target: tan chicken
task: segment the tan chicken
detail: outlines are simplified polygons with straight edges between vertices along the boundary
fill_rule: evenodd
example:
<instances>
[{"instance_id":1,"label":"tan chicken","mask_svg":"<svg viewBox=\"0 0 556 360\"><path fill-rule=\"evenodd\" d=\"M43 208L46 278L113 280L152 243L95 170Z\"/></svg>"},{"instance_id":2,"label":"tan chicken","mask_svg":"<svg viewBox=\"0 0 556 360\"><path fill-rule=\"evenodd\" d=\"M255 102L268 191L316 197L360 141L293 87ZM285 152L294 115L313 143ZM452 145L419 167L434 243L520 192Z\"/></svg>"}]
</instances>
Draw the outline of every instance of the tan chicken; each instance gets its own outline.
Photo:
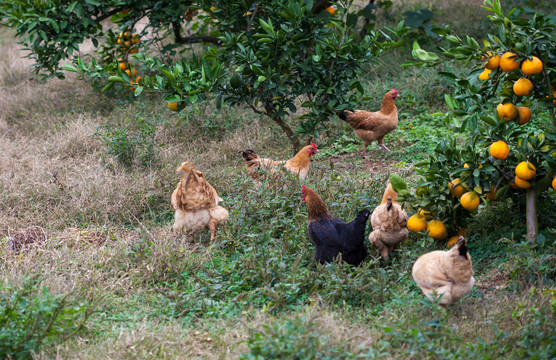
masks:
<instances>
[{"instance_id":1,"label":"tan chicken","mask_svg":"<svg viewBox=\"0 0 556 360\"><path fill-rule=\"evenodd\" d=\"M177 168L177 172L183 170L185 174L178 184L171 197L171 204L172 208L175 212L175 221L173 227L175 231L183 232L192 231L196 232L208 228L211 234L211 241L214 239L216 226L226 220L229 215L226 209L218 205L222 200L218 195L216 191L207 181L202 172L196 170L192 164L188 162L184 162Z\"/></svg>"},{"instance_id":2,"label":"tan chicken","mask_svg":"<svg viewBox=\"0 0 556 360\"><path fill-rule=\"evenodd\" d=\"M364 141L363 157L366 157L366 149L373 141L377 141L379 145L387 151L390 150L382 143L385 135L394 130L398 124L398 112L394 101L398 96L396 89L392 89L384 95L380 111L372 112L361 110L357 110L353 112L345 110L338 113L338 116L345 121L354 129L355 135Z\"/></svg>"},{"instance_id":3,"label":"tan chicken","mask_svg":"<svg viewBox=\"0 0 556 360\"><path fill-rule=\"evenodd\" d=\"M433 292L438 297L442 296L440 300L440 305L445 306L451 304L470 292L475 283L470 255L466 246L466 242L463 236L460 236L453 248L447 251L433 251L420 256L415 263L412 270L412 274L413 278L419 287L429 299L433 300Z\"/></svg>"},{"instance_id":4,"label":"tan chicken","mask_svg":"<svg viewBox=\"0 0 556 360\"><path fill-rule=\"evenodd\" d=\"M302 148L293 158L286 161L275 161L265 158L260 158L253 150L249 149L243 150L239 152L244 158L247 168L247 172L257 185L260 185L267 178L268 174L274 174L283 167L299 177L302 182L305 179L311 166L311 157L315 155L318 151L317 146L313 143Z\"/></svg>"},{"instance_id":5,"label":"tan chicken","mask_svg":"<svg viewBox=\"0 0 556 360\"><path fill-rule=\"evenodd\" d=\"M406 240L409 232L407 228L407 214L398 203L394 200L397 196L390 183L388 184L381 203L373 212L371 216L371 223L373 230L369 236L369 241L378 248L384 260L388 260L391 252L401 243Z\"/></svg>"}]
</instances>

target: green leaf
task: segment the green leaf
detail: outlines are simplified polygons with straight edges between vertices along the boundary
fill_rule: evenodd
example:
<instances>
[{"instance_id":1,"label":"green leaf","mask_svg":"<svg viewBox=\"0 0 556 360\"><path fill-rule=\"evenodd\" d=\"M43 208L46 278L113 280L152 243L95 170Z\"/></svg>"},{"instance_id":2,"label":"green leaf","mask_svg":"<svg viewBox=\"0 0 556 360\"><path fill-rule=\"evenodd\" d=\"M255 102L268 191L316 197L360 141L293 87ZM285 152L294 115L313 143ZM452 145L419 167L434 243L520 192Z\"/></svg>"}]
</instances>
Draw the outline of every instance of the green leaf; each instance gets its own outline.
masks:
<instances>
[{"instance_id":1,"label":"green leaf","mask_svg":"<svg viewBox=\"0 0 556 360\"><path fill-rule=\"evenodd\" d=\"M101 91L101 93L104 93L109 90L114 86L115 82L109 82L106 86L105 85Z\"/></svg>"},{"instance_id":2,"label":"green leaf","mask_svg":"<svg viewBox=\"0 0 556 360\"><path fill-rule=\"evenodd\" d=\"M119 76L111 76L108 78L108 82L112 82L114 83L116 82L121 83L125 83L125 80Z\"/></svg>"},{"instance_id":3,"label":"green leaf","mask_svg":"<svg viewBox=\"0 0 556 360\"><path fill-rule=\"evenodd\" d=\"M395 174L391 174L389 178L391 184L394 191L399 192L402 190L403 190L407 189L407 185L406 183L399 175Z\"/></svg>"}]
</instances>

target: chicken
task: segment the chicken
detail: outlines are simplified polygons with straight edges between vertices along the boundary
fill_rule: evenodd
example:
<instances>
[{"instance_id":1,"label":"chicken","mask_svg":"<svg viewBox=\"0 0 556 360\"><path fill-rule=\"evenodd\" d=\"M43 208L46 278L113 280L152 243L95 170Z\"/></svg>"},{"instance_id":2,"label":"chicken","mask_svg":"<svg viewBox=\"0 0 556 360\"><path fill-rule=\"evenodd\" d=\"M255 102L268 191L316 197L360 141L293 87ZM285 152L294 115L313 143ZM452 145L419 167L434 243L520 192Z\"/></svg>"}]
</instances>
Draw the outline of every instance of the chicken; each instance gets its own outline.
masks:
<instances>
[{"instance_id":1,"label":"chicken","mask_svg":"<svg viewBox=\"0 0 556 360\"><path fill-rule=\"evenodd\" d=\"M183 232L190 231L199 231L208 228L211 234L211 241L214 239L216 226L226 220L229 215L226 209L218 205L222 200L218 195L216 191L206 180L202 172L195 170L194 166L188 162L184 162L177 168L177 172L183 170L185 174L178 184L171 197L171 204L172 208L175 212L175 221L173 227L175 231Z\"/></svg>"},{"instance_id":2,"label":"chicken","mask_svg":"<svg viewBox=\"0 0 556 360\"><path fill-rule=\"evenodd\" d=\"M390 183L388 184L381 203L373 212L371 216L371 223L373 230L369 236L369 241L378 248L384 260L388 260L391 252L402 242L406 240L408 235L407 222L408 219L407 214L398 203L394 200L397 196Z\"/></svg>"},{"instance_id":3,"label":"chicken","mask_svg":"<svg viewBox=\"0 0 556 360\"><path fill-rule=\"evenodd\" d=\"M274 161L270 159L260 158L253 150L249 149L240 151L246 163L248 175L254 180L257 185L261 184L268 174L273 174L280 170L281 167L283 167L299 177L302 182L307 175L311 164L311 156L315 155L318 151L317 146L313 143L302 148L293 158L286 161Z\"/></svg>"},{"instance_id":4,"label":"chicken","mask_svg":"<svg viewBox=\"0 0 556 360\"><path fill-rule=\"evenodd\" d=\"M433 299L434 291L438 297L442 296L440 300L440 305L445 306L451 304L470 292L475 283L470 255L466 246L466 242L463 236L459 236L455 246L447 251L433 251L420 256L415 263L412 270L412 274L413 278L419 287L429 299Z\"/></svg>"},{"instance_id":5,"label":"chicken","mask_svg":"<svg viewBox=\"0 0 556 360\"><path fill-rule=\"evenodd\" d=\"M307 203L308 211L308 233L311 240L315 247L315 254L314 259L322 263L331 262L338 254L342 254L342 260L349 264L357 266L367 257L367 247L364 234L370 211L365 209L359 212L355 219L352 222L348 223L334 217L328 212L325 204L318 194L303 185L302 188L302 198Z\"/></svg>"},{"instance_id":6,"label":"chicken","mask_svg":"<svg viewBox=\"0 0 556 360\"><path fill-rule=\"evenodd\" d=\"M363 157L366 157L366 149L373 141L377 141L379 145L387 151L390 150L382 143L385 135L394 130L398 124L398 112L394 101L398 96L396 89L392 89L384 95L381 110L376 112L370 112L362 110L357 110L353 112L345 110L338 113L338 116L345 121L354 129L355 135L364 141Z\"/></svg>"}]
</instances>

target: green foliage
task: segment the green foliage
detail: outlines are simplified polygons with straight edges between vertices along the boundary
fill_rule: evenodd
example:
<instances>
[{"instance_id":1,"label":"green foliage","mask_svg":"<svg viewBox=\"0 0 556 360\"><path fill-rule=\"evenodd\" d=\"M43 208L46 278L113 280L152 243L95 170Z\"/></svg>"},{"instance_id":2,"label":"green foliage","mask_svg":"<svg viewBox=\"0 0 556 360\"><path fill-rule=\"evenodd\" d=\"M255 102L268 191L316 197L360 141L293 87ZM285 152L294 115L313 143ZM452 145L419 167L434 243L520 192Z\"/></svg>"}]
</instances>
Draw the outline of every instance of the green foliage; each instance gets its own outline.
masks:
<instances>
[{"instance_id":1,"label":"green foliage","mask_svg":"<svg viewBox=\"0 0 556 360\"><path fill-rule=\"evenodd\" d=\"M530 307L519 302L516 307L511 316L518 325L524 324L521 336L516 345L516 355L523 358L538 359L547 359L556 357L556 324L555 320L556 316L556 293L555 289L541 290L534 288L530 290L532 294L542 292L540 296L550 298L550 306L534 305Z\"/></svg>"},{"instance_id":2,"label":"green foliage","mask_svg":"<svg viewBox=\"0 0 556 360\"><path fill-rule=\"evenodd\" d=\"M68 303L68 295L52 295L46 287L40 287L40 281L34 278L28 278L24 283L22 288L16 288L6 285L0 288L0 354L1 358L28 359L32 358L32 354L38 353L44 345L52 342L57 343L69 338L83 328L86 321L91 314L85 305Z\"/></svg>"},{"instance_id":3,"label":"green foliage","mask_svg":"<svg viewBox=\"0 0 556 360\"><path fill-rule=\"evenodd\" d=\"M550 100L556 73L550 61L556 54L556 43L553 36L556 26L549 16L512 10L505 16L498 0L485 2L485 9L493 13L488 17L498 29L498 36L489 33L482 46L470 36L460 37L452 33L450 26L431 30L443 41L438 46L441 56L421 49L416 41L413 46L413 56L420 61L411 65L438 66L448 59L454 59L467 65L473 63L470 73L460 69L460 73L440 72L441 76L454 82L455 92L453 96L445 95L446 104L455 115L463 117L462 125L456 128L459 132L466 133L467 137L463 145L458 144L456 138L451 136L441 141L428 160L416 164L422 179L412 200L413 205L429 209L444 219L450 218L450 226L459 227L464 226L472 214L462 210L457 199L449 194L448 182L457 177L465 188L482 195L497 188L496 199L518 195L521 189L514 190L510 186L514 179L514 169L519 162L527 160L536 165L537 173L532 182L535 192L532 196L536 197L546 189L556 167L556 131L553 106ZM505 72L500 69L493 71L493 76L484 82L476 77L485 64L485 59L495 54L501 55L508 51L517 53L517 60L523 60L534 55L544 60L544 68L541 73L527 76L535 85L532 97L523 97L515 95L512 89L513 83L524 75L519 71ZM495 110L496 104L508 102L527 106L536 111L530 124L520 125L515 121L503 121ZM509 158L498 160L488 155L489 145L499 140L506 142L510 148ZM527 210L530 217L537 217L533 204ZM552 123L543 119L543 108L547 109ZM535 237L539 229L530 227L529 237ZM530 219L527 226L537 222Z\"/></svg>"},{"instance_id":4,"label":"green foliage","mask_svg":"<svg viewBox=\"0 0 556 360\"><path fill-rule=\"evenodd\" d=\"M103 130L97 128L96 136L100 137L106 148L109 155L114 156L122 165L130 166L138 161L141 166L147 166L156 161L157 153L155 139L155 126L139 116L131 129L125 128L116 129L110 126L106 125Z\"/></svg>"},{"instance_id":5,"label":"green foliage","mask_svg":"<svg viewBox=\"0 0 556 360\"><path fill-rule=\"evenodd\" d=\"M287 319L283 321L276 321L270 325L263 325L262 329L258 330L253 330L247 342L249 348L249 352L241 356L241 359L328 359L352 359L354 355L341 348L337 348L329 345L329 336L319 327L319 323L308 317L297 317L293 319Z\"/></svg>"}]
</instances>

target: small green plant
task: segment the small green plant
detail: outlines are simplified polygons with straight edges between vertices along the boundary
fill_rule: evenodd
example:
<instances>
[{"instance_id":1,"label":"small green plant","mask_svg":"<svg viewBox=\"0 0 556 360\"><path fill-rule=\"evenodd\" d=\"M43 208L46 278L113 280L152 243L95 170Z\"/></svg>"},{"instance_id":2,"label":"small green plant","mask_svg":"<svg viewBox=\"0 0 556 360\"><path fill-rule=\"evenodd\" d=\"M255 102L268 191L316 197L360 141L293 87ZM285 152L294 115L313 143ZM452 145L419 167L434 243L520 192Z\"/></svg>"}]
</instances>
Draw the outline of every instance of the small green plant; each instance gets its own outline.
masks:
<instances>
[{"instance_id":1,"label":"small green plant","mask_svg":"<svg viewBox=\"0 0 556 360\"><path fill-rule=\"evenodd\" d=\"M92 313L84 304L69 304L68 295L52 295L46 287L41 287L40 281L35 278L28 278L20 289L5 284L0 289L0 358L30 359L33 353L37 353L45 343L52 342L59 344L84 328L85 323Z\"/></svg>"},{"instance_id":2,"label":"small green plant","mask_svg":"<svg viewBox=\"0 0 556 360\"><path fill-rule=\"evenodd\" d=\"M141 166L147 166L156 160L157 152L154 138L155 134L155 128L153 124L139 117L136 123L137 128L133 130L126 128L114 129L107 124L102 131L98 127L95 135L100 137L107 149L108 154L115 157L120 163L126 166L132 166L137 160Z\"/></svg>"},{"instance_id":3,"label":"small green plant","mask_svg":"<svg viewBox=\"0 0 556 360\"><path fill-rule=\"evenodd\" d=\"M312 318L302 317L291 319L287 319L284 321L277 321L270 325L264 325L262 329L253 331L247 342L249 349L248 353L242 355L241 359L347 359L354 356L343 349L330 346L329 341L329 336L323 333L320 329L318 323Z\"/></svg>"}]
</instances>

